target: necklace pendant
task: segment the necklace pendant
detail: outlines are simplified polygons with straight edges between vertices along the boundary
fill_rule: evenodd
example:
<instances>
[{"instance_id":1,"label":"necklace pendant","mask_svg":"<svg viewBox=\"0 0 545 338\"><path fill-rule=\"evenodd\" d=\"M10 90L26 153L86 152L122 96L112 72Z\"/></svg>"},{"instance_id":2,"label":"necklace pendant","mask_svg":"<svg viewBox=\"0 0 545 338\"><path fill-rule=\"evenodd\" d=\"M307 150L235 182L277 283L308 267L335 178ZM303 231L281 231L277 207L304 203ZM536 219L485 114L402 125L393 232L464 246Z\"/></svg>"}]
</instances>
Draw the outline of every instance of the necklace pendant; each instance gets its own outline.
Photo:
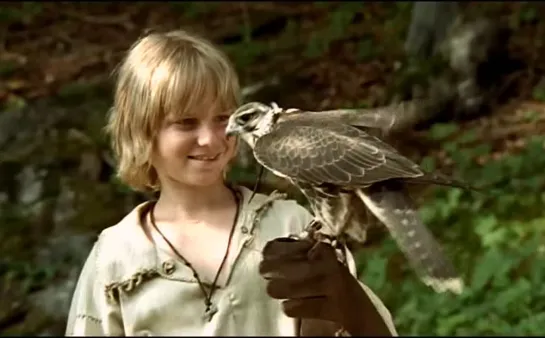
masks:
<instances>
[{"instance_id":1,"label":"necklace pendant","mask_svg":"<svg viewBox=\"0 0 545 338\"><path fill-rule=\"evenodd\" d=\"M204 314L204 318L209 322L211 321L213 317L217 312L218 310L216 305L212 303L208 306L207 306Z\"/></svg>"}]
</instances>

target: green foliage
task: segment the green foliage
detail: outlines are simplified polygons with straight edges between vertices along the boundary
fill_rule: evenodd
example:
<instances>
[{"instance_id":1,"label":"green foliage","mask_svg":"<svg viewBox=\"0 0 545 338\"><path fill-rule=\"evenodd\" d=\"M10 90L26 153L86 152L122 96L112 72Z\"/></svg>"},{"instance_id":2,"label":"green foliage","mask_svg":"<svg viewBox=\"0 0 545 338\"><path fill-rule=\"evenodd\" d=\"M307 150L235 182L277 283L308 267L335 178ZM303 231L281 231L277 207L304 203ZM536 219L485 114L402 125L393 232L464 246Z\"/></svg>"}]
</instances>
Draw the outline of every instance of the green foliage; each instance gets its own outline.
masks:
<instances>
[{"instance_id":1,"label":"green foliage","mask_svg":"<svg viewBox=\"0 0 545 338\"><path fill-rule=\"evenodd\" d=\"M537 100L544 102L545 102L545 83L541 83L535 87L534 88L532 92L532 97Z\"/></svg>"},{"instance_id":2,"label":"green foliage","mask_svg":"<svg viewBox=\"0 0 545 338\"><path fill-rule=\"evenodd\" d=\"M359 2L347 2L345 3L341 3L337 9L330 14L329 21L329 25L326 33L330 39L341 39L349 26L353 20L357 12L363 9L363 3Z\"/></svg>"},{"instance_id":3,"label":"green foliage","mask_svg":"<svg viewBox=\"0 0 545 338\"><path fill-rule=\"evenodd\" d=\"M9 95L3 104L1 104L0 109L7 111L17 112L23 110L26 106L27 108L27 101L23 98L19 96L15 95Z\"/></svg>"},{"instance_id":4,"label":"green foliage","mask_svg":"<svg viewBox=\"0 0 545 338\"><path fill-rule=\"evenodd\" d=\"M43 288L53 281L59 272L59 266L46 265L38 267L27 261L15 261L5 260L0 262L0 277L2 277L1 282L7 285L14 283L21 283L23 291L27 293Z\"/></svg>"},{"instance_id":5,"label":"green foliage","mask_svg":"<svg viewBox=\"0 0 545 338\"><path fill-rule=\"evenodd\" d=\"M545 288L543 281L545 274L545 267L542 263L543 253L535 253L539 247L535 239L525 245L506 250L495 245L470 258L471 265L463 274L466 281L466 290L459 296L435 293L411 275L394 284L387 279L385 254L379 250L366 256L365 270L362 279L382 297L391 310L400 335L527 335L538 334L545 323ZM524 274L518 271L521 263L531 261Z\"/></svg>"},{"instance_id":6,"label":"green foliage","mask_svg":"<svg viewBox=\"0 0 545 338\"><path fill-rule=\"evenodd\" d=\"M173 1L169 1L168 3L173 9L182 13L186 17L192 19L197 18L202 15L210 12L216 9L218 3L210 2L203 2L185 1L181 2Z\"/></svg>"},{"instance_id":7,"label":"green foliage","mask_svg":"<svg viewBox=\"0 0 545 338\"><path fill-rule=\"evenodd\" d=\"M13 4L9 6L4 6L0 7L0 22L6 24L11 24L17 22L29 23L34 17L41 13L42 9L42 5L38 2L22 2L21 6L14 6Z\"/></svg>"},{"instance_id":8,"label":"green foliage","mask_svg":"<svg viewBox=\"0 0 545 338\"><path fill-rule=\"evenodd\" d=\"M320 33L316 32L312 32L310 36L309 41L304 52L304 56L308 58L315 58L319 57L326 52L329 48L330 40L327 38L323 38Z\"/></svg>"},{"instance_id":9,"label":"green foliage","mask_svg":"<svg viewBox=\"0 0 545 338\"><path fill-rule=\"evenodd\" d=\"M238 67L242 69L247 66L256 63L259 58L268 56L273 53L278 54L285 50L294 48L301 49L301 53L304 57L312 59L321 57L329 51L332 43L345 39L348 27L350 26L356 14L364 8L364 4L356 2L345 2L339 4L331 13L323 28L312 31L307 35L301 38L301 28L299 23L295 20L289 19L282 33L272 40L265 42L256 40L252 38L253 28L248 18L244 17L241 24L242 42L231 45L223 46L236 63ZM378 49L373 44L370 38L363 38L358 48L358 56L362 59L368 59L376 55ZM331 4L319 2L314 4L318 7L330 7Z\"/></svg>"},{"instance_id":10,"label":"green foliage","mask_svg":"<svg viewBox=\"0 0 545 338\"><path fill-rule=\"evenodd\" d=\"M439 142L456 164L457 176L483 189L483 192L469 192L456 189L436 188L432 197L423 202L420 210L423 219L442 244L464 279L466 287L462 295L439 294L423 284L405 262L398 268L403 276L394 280L389 276L387 266L392 256L400 254L393 240L388 239L382 247L357 259L362 279L377 292L392 312L399 333L403 335L540 335L545 327L545 264L543 264L545 247L545 213L543 209L545 180L545 158L543 154L545 137L532 137L522 152L480 166L472 159L490 152L490 146L475 143L478 135L475 130L460 131L453 124L435 125L430 131L430 138ZM435 162L430 157L424 161L426 167L435 168Z\"/></svg>"},{"instance_id":11,"label":"green foliage","mask_svg":"<svg viewBox=\"0 0 545 338\"><path fill-rule=\"evenodd\" d=\"M305 48L304 55L309 58L317 58L328 52L331 43L343 38L349 26L353 20L357 12L363 8L363 3L359 2L343 2L330 14L328 25L323 29L312 32Z\"/></svg>"},{"instance_id":12,"label":"green foliage","mask_svg":"<svg viewBox=\"0 0 545 338\"><path fill-rule=\"evenodd\" d=\"M522 5L520 10L513 13L510 22L514 28L518 28L522 25L527 24L531 24L537 22L539 17L539 12L537 7L532 3L527 3Z\"/></svg>"},{"instance_id":13,"label":"green foliage","mask_svg":"<svg viewBox=\"0 0 545 338\"><path fill-rule=\"evenodd\" d=\"M379 48L376 48L375 44L371 38L362 38L357 44L357 57L359 61L369 61L373 59L373 58L377 56Z\"/></svg>"},{"instance_id":14,"label":"green foliage","mask_svg":"<svg viewBox=\"0 0 545 338\"><path fill-rule=\"evenodd\" d=\"M0 77L6 77L6 78L10 76L14 73L19 69L21 68L20 64L14 60L6 60L0 62Z\"/></svg>"},{"instance_id":15,"label":"green foliage","mask_svg":"<svg viewBox=\"0 0 545 338\"><path fill-rule=\"evenodd\" d=\"M287 50L297 50L299 54L309 59L316 59L322 57L330 51L334 43L345 40L351 36L349 29L358 13L362 14L369 21L368 14L366 17L366 4L361 2L341 2L337 4L322 2L314 2L315 6L321 8L332 8L322 27L309 32L305 29L301 29L301 25L296 19L289 19L283 31L275 37L263 42L252 38L253 28L247 17L243 15L240 26L243 40L239 43L223 46L227 52L242 72L244 68L257 62L262 58L280 54ZM404 38L406 22L410 16L410 4L396 4L392 5L384 5L389 9L385 24L389 27L387 31L390 38L386 41L376 42L372 33L364 34L356 43L356 57L361 61L369 61L383 54L387 48L385 44L389 47L399 45ZM180 4L176 6L185 10L188 5Z\"/></svg>"},{"instance_id":16,"label":"green foliage","mask_svg":"<svg viewBox=\"0 0 545 338\"><path fill-rule=\"evenodd\" d=\"M227 173L227 181L235 183L238 182L250 182L256 179L258 175L259 169L257 168L245 168L241 166L236 162Z\"/></svg>"},{"instance_id":17,"label":"green foliage","mask_svg":"<svg viewBox=\"0 0 545 338\"><path fill-rule=\"evenodd\" d=\"M233 59L237 65L240 69L244 69L246 67L255 63L259 57L266 55L270 49L267 43L259 41L253 41L251 40L247 42L243 42L236 44L232 45L228 45L224 47L227 52Z\"/></svg>"},{"instance_id":18,"label":"green foliage","mask_svg":"<svg viewBox=\"0 0 545 338\"><path fill-rule=\"evenodd\" d=\"M444 124L438 123L433 126L430 130L430 137L435 140L441 140L446 138L450 136L458 130L458 125L454 124Z\"/></svg>"}]
</instances>

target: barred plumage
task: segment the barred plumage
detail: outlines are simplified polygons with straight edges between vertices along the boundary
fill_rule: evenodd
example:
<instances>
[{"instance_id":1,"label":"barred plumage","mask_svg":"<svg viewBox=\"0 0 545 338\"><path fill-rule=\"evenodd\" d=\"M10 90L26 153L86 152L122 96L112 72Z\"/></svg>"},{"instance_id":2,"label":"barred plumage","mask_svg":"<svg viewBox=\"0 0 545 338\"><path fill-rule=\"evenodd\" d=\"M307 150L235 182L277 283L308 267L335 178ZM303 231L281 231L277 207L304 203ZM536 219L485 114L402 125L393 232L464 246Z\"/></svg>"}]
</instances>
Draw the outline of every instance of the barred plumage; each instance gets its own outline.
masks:
<instances>
[{"instance_id":1,"label":"barred plumage","mask_svg":"<svg viewBox=\"0 0 545 338\"><path fill-rule=\"evenodd\" d=\"M345 110L308 113L296 109L284 110L274 104L270 107L256 102L241 106L230 118L226 131L229 135L238 134L252 147L256 160L273 173L288 180L302 191L309 201L313 214L322 227L321 232L336 238L347 236L356 241L365 241L368 211L384 224L422 281L438 292L449 291L460 293L464 285L452 265L443 253L440 246L422 223L413 204L404 188L405 183L430 183L468 188L465 184L436 173L426 173L415 163L398 153L396 149L358 127L364 127L384 129L396 120L392 110L358 110L359 116L353 111Z\"/></svg>"}]
</instances>

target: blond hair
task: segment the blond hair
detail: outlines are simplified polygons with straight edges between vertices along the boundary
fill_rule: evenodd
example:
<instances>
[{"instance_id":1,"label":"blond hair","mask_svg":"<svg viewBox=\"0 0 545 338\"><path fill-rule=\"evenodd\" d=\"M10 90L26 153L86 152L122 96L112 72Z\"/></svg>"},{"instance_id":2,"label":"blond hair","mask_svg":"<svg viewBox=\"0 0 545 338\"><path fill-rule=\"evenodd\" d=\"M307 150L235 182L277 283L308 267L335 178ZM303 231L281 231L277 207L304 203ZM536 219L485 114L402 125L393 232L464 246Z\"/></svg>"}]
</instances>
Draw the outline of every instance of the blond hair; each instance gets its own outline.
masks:
<instances>
[{"instance_id":1,"label":"blond hair","mask_svg":"<svg viewBox=\"0 0 545 338\"><path fill-rule=\"evenodd\" d=\"M231 109L239 105L241 99L239 81L235 70L225 54L209 41L195 34L180 30L163 33L152 33L143 37L133 44L117 70L117 78L114 95L114 103L109 115L106 131L111 138L112 147L117 159L117 174L121 181L138 191L159 190L157 175L151 164L154 141L165 117L172 114L181 115L193 112L204 99L211 98L224 109Z\"/></svg>"}]
</instances>

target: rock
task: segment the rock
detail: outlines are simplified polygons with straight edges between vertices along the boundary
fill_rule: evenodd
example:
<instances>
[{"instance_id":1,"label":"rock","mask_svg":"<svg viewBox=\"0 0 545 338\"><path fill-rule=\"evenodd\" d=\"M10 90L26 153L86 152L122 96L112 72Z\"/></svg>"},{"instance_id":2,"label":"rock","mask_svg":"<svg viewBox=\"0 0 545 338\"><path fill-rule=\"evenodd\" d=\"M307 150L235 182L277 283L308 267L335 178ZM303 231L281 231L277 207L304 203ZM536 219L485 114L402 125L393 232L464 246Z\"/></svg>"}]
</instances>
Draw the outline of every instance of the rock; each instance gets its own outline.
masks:
<instances>
[{"instance_id":1,"label":"rock","mask_svg":"<svg viewBox=\"0 0 545 338\"><path fill-rule=\"evenodd\" d=\"M57 270L53 273L64 276L52 283L48 283L45 288L29 295L28 302L32 308L32 311L40 311L48 321L63 323L66 321L68 315L72 297L80 272L96 238L95 233L83 234L69 234L68 233L50 238L43 247L37 250L35 263L39 266L46 267ZM55 335L62 334L62 332L50 332Z\"/></svg>"},{"instance_id":2,"label":"rock","mask_svg":"<svg viewBox=\"0 0 545 338\"><path fill-rule=\"evenodd\" d=\"M60 177L60 191L56 199L55 207L53 215L53 220L56 228L58 229L64 226L66 226L69 221L77 216L78 210L76 197L76 193L72 187L68 183L66 178Z\"/></svg>"},{"instance_id":3,"label":"rock","mask_svg":"<svg viewBox=\"0 0 545 338\"><path fill-rule=\"evenodd\" d=\"M79 274L79 270L75 268L69 277L34 294L29 297L30 302L32 306L43 312L48 317L53 321L66 321L69 311L72 297L77 281Z\"/></svg>"},{"instance_id":4,"label":"rock","mask_svg":"<svg viewBox=\"0 0 545 338\"><path fill-rule=\"evenodd\" d=\"M0 291L8 290L13 299L0 296L3 306L21 305L3 315L0 310L0 321L2 333L18 335L63 335L72 295L79 273L99 231L115 223L138 202L134 193L111 182L110 176L113 171L104 157L107 152L97 125L103 124L105 111L91 112L89 106L62 108L39 103L22 109L0 112L0 218L7 223L0 230L2 257L2 273L15 276L10 280L11 285L3 285L5 278L0 279Z\"/></svg>"},{"instance_id":5,"label":"rock","mask_svg":"<svg viewBox=\"0 0 545 338\"><path fill-rule=\"evenodd\" d=\"M29 165L24 167L17 176L18 186L19 186L18 203L22 206L21 210L25 210L23 216L35 218L40 214L44 205L40 200L43 194L44 188L44 179L47 173L45 169L38 169L33 166Z\"/></svg>"},{"instance_id":6,"label":"rock","mask_svg":"<svg viewBox=\"0 0 545 338\"><path fill-rule=\"evenodd\" d=\"M64 265L68 267L67 271L67 275L72 272L71 267L76 266L78 271L82 266L94 243L97 237L96 233L77 234L66 231L64 233L53 236L45 241L45 245L37 249L35 263L40 266L59 266Z\"/></svg>"}]
</instances>

